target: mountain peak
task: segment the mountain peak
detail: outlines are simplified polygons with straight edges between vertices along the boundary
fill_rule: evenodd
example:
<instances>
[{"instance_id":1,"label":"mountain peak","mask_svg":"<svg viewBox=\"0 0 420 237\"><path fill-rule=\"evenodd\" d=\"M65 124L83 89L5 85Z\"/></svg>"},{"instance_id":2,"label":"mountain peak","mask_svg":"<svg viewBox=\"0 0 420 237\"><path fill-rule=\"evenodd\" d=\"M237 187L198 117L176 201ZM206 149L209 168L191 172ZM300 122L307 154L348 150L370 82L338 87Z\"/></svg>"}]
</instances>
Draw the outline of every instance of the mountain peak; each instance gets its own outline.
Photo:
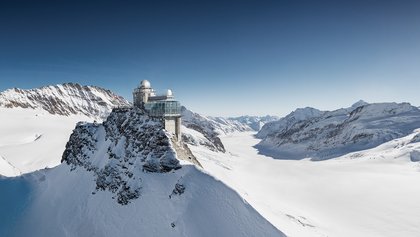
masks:
<instances>
[{"instance_id":1,"label":"mountain peak","mask_svg":"<svg viewBox=\"0 0 420 237\"><path fill-rule=\"evenodd\" d=\"M358 101L351 106L353 108L355 108L369 104L368 102L367 104L367 102L363 100L360 100Z\"/></svg>"},{"instance_id":2,"label":"mountain peak","mask_svg":"<svg viewBox=\"0 0 420 237\"><path fill-rule=\"evenodd\" d=\"M304 120L310 118L316 117L321 115L322 113L323 112L319 110L311 107L306 107L304 108L299 108L294 111L290 114L289 115L294 117L297 120Z\"/></svg>"}]
</instances>

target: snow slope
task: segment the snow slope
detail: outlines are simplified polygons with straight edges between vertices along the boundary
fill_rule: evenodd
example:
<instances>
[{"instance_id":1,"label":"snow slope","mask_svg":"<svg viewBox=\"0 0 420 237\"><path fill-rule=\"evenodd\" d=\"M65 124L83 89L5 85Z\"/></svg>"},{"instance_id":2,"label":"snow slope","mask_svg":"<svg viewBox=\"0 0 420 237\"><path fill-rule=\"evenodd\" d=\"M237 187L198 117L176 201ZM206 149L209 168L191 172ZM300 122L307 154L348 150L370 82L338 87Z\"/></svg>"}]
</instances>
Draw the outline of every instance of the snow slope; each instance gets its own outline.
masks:
<instances>
[{"instance_id":1,"label":"snow slope","mask_svg":"<svg viewBox=\"0 0 420 237\"><path fill-rule=\"evenodd\" d=\"M11 236L160 236L285 236L260 215L235 192L219 181L201 171L196 167L177 160L178 155L175 151L170 135L163 130L163 126L155 120L145 115L139 109L115 109L103 124L79 123L66 147L63 157L63 163L57 167L29 174L19 179L0 179L0 186L14 181L17 186L25 184L30 186L20 197L28 197L23 210L21 203L15 203L17 212L7 213L16 217L14 222L9 222L0 229L7 230Z\"/></svg>"},{"instance_id":2,"label":"snow slope","mask_svg":"<svg viewBox=\"0 0 420 237\"><path fill-rule=\"evenodd\" d=\"M19 170L16 168L8 161L1 156L0 157L0 175L6 176L9 177L17 176L21 174Z\"/></svg>"},{"instance_id":3,"label":"snow slope","mask_svg":"<svg viewBox=\"0 0 420 237\"><path fill-rule=\"evenodd\" d=\"M9 166L0 160L0 175L7 176L13 176L34 171L48 167L53 167L58 165L66 144L77 122L82 121L92 121L93 119L83 115L73 115L67 116L53 115L43 110L26 109L18 108L0 108L0 156L10 164ZM8 172L4 170L11 165L18 172Z\"/></svg>"},{"instance_id":4,"label":"snow slope","mask_svg":"<svg viewBox=\"0 0 420 237\"><path fill-rule=\"evenodd\" d=\"M280 160L261 155L253 146L261 140L255 138L253 133L238 133L225 136L221 138L226 147L227 153L218 153L210 151L204 147L191 147L193 152L207 171L233 188L265 217L288 236L329 236L352 237L357 236L376 237L397 236L416 237L420 231L419 221L420 217L420 187L417 182L420 178L420 163L412 161L412 157L418 157L420 149L420 143L415 140L415 136L420 136L420 129L413 133L383 144L375 148L348 154L337 158L313 163L310 159L294 160Z\"/></svg>"},{"instance_id":5,"label":"snow slope","mask_svg":"<svg viewBox=\"0 0 420 237\"><path fill-rule=\"evenodd\" d=\"M282 159L299 159L310 157L315 160L319 160L331 158L339 156L355 151L372 148L390 140L408 135L415 129L420 127L420 109L407 103L385 103L365 104L359 102L349 108L323 112L312 108L298 109L279 121L265 125L257 135L258 137L263 139L257 147L261 153Z\"/></svg>"},{"instance_id":6,"label":"snow slope","mask_svg":"<svg viewBox=\"0 0 420 237\"><path fill-rule=\"evenodd\" d=\"M82 170L71 171L67 165L61 165L46 172L40 172L31 176L29 182L39 182L32 187L31 201L28 205L23 218L16 221L17 228L11 231L16 236L122 236L149 236L276 236L284 236L281 232L277 230L260 215L235 192L219 181L189 165L184 166L175 173L162 174L154 173L143 173L140 177L143 185L140 197L126 206L122 206L112 199L112 192L95 192L95 183L92 173ZM175 186L180 179L185 187L185 193L178 195L172 194Z\"/></svg>"}]
</instances>

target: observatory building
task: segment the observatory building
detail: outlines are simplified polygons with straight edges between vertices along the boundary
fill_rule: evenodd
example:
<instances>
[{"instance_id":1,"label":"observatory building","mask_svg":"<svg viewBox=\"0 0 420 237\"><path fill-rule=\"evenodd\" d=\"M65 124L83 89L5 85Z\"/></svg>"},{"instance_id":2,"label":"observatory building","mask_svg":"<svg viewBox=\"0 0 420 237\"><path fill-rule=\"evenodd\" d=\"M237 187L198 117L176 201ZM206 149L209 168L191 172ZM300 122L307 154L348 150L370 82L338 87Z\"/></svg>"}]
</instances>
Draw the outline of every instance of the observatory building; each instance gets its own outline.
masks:
<instances>
[{"instance_id":1,"label":"observatory building","mask_svg":"<svg viewBox=\"0 0 420 237\"><path fill-rule=\"evenodd\" d=\"M166 130L174 135L179 142L181 138L181 109L180 102L175 100L173 94L171 90L167 90L166 95L156 95L154 90L152 89L149 81L143 80L140 84L133 92L133 103L135 107L142 108L147 112L149 116L161 119L163 123Z\"/></svg>"}]
</instances>

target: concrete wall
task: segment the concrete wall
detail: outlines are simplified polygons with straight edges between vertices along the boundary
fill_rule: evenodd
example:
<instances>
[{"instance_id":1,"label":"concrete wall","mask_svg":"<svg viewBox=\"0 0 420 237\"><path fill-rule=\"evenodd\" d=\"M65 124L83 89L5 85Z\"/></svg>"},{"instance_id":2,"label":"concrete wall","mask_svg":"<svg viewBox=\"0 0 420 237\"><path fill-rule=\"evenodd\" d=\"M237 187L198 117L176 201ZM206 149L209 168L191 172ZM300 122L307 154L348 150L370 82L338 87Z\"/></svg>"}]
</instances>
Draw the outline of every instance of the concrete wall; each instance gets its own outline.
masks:
<instances>
[{"instance_id":1,"label":"concrete wall","mask_svg":"<svg viewBox=\"0 0 420 237\"><path fill-rule=\"evenodd\" d=\"M170 132L176 134L176 123L175 118L165 118L165 129Z\"/></svg>"},{"instance_id":2,"label":"concrete wall","mask_svg":"<svg viewBox=\"0 0 420 237\"><path fill-rule=\"evenodd\" d=\"M175 138L179 141L181 138L181 117L166 117L164 120L165 125L165 129L169 132L175 135Z\"/></svg>"},{"instance_id":3,"label":"concrete wall","mask_svg":"<svg viewBox=\"0 0 420 237\"><path fill-rule=\"evenodd\" d=\"M176 117L175 120L176 118L175 134L177 135L177 139L180 141L182 136L181 135L181 117Z\"/></svg>"}]
</instances>

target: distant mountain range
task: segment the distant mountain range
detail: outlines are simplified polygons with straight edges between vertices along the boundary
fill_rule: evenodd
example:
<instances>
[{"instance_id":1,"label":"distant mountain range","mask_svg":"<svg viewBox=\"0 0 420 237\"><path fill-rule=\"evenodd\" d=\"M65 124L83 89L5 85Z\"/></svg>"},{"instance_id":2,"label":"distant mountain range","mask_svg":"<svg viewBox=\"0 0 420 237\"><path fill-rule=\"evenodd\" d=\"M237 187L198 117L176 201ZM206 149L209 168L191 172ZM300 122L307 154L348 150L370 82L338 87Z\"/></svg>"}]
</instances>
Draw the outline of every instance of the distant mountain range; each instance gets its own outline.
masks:
<instances>
[{"instance_id":1,"label":"distant mountain range","mask_svg":"<svg viewBox=\"0 0 420 237\"><path fill-rule=\"evenodd\" d=\"M223 117L218 117L204 116L193 112L182 106L182 123L185 127L183 130L183 138L185 142L191 145L196 145L200 144L205 146L214 151L226 152L224 146L219 137L219 136L234 132L257 131L265 124L269 122L275 121L279 118L275 116L253 116L231 117L227 118ZM200 135L198 135L194 132L198 132Z\"/></svg>"},{"instance_id":2,"label":"distant mountain range","mask_svg":"<svg viewBox=\"0 0 420 237\"><path fill-rule=\"evenodd\" d=\"M312 108L308 108L298 109L277 121L268 123L258 132L257 137L263 139L257 146L261 153L284 159L300 159L309 157L315 160L321 160L335 157L352 152L372 148L393 139L405 136L413 132L414 129L420 128L420 109L407 103L376 103L370 104L363 101L360 101L350 107L331 111L322 111Z\"/></svg>"}]
</instances>

